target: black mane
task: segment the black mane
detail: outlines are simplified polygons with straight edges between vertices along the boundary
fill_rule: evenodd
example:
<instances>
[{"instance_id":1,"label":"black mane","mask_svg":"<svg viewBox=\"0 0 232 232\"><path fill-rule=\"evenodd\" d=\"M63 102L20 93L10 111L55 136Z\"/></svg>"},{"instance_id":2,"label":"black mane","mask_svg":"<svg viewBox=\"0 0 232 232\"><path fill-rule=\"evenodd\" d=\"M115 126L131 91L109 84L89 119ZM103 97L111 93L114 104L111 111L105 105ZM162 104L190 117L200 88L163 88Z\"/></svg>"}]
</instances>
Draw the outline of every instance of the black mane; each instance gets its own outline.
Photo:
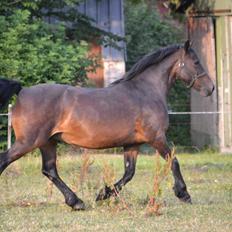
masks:
<instances>
[{"instance_id":1,"label":"black mane","mask_svg":"<svg viewBox=\"0 0 232 232\"><path fill-rule=\"evenodd\" d=\"M22 88L20 83L16 81L12 80L8 80L0 77L0 109L5 107L10 99L14 94L18 94Z\"/></svg>"},{"instance_id":2,"label":"black mane","mask_svg":"<svg viewBox=\"0 0 232 232\"><path fill-rule=\"evenodd\" d=\"M158 63L162 61L163 59L172 54L184 46L180 45L172 45L167 47L161 48L146 55L137 62L132 67L122 78L115 81L110 84L110 86L113 86L119 83L133 79L136 76L141 73L150 66Z\"/></svg>"}]
</instances>

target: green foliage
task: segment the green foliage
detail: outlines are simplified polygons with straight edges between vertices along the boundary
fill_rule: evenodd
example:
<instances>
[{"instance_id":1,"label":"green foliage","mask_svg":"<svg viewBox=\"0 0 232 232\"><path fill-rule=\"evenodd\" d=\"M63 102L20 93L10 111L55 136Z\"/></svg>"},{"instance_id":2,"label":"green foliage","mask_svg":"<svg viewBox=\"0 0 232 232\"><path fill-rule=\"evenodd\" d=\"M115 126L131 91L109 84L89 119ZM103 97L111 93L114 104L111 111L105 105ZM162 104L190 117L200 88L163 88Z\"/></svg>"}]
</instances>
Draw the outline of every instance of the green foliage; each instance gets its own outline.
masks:
<instances>
[{"instance_id":1,"label":"green foliage","mask_svg":"<svg viewBox=\"0 0 232 232\"><path fill-rule=\"evenodd\" d=\"M70 83L77 81L83 83L85 79L86 70L94 62L86 58L87 50L88 50L87 43L82 41L80 43L67 41L65 34L65 27L61 24L54 26L39 19L31 23L30 20L30 12L26 10L15 10L13 15L7 16L0 16L0 68L0 75L12 78L17 78L21 80L24 85L29 85L47 82Z\"/></svg>"},{"instance_id":2,"label":"green foliage","mask_svg":"<svg viewBox=\"0 0 232 232\"><path fill-rule=\"evenodd\" d=\"M125 10L126 26L127 52L128 56L127 65L127 70L140 58L144 55L156 49L172 44L181 43L184 37L182 28L171 18L167 17L163 18L155 11L150 9L149 6L145 0L137 1L135 5L133 1L126 1ZM173 141L177 145L190 145L190 139L189 116L176 115L170 117L170 128L168 132L169 140ZM177 83L174 87L169 95L169 109L173 111L189 111L189 92L182 83Z\"/></svg>"},{"instance_id":3,"label":"green foliage","mask_svg":"<svg viewBox=\"0 0 232 232\"><path fill-rule=\"evenodd\" d=\"M61 23L65 26L65 30L67 38L71 40L79 41L83 40L90 41L94 41L99 44L107 46L109 45L118 47L116 42L122 40L122 38L109 32L104 31L94 26L94 20L90 18L78 11L77 6L84 0L60 0L56 1L52 0L31 0L33 1L25 0L16 1L14 0L1 0L0 9L0 15L11 15L16 9L27 10L30 12L30 21L34 21L40 19L50 21L50 20L57 23Z\"/></svg>"},{"instance_id":4,"label":"green foliage","mask_svg":"<svg viewBox=\"0 0 232 232\"><path fill-rule=\"evenodd\" d=\"M174 143L176 145L185 146L189 146L191 145L190 124L190 115L185 114L187 115L170 115L169 117L170 121L170 125L168 131L168 139ZM168 97L169 107L170 111L177 112L190 112L190 93L183 83L179 82L177 82L173 88L171 90Z\"/></svg>"},{"instance_id":5,"label":"green foliage","mask_svg":"<svg viewBox=\"0 0 232 232\"><path fill-rule=\"evenodd\" d=\"M7 138L6 140L7 136L7 117L5 116L1 116L0 119L0 152L6 150L7 146Z\"/></svg>"},{"instance_id":6,"label":"green foliage","mask_svg":"<svg viewBox=\"0 0 232 232\"><path fill-rule=\"evenodd\" d=\"M126 30L127 50L128 57L127 68L130 68L138 59L140 57L158 48L179 42L183 37L182 31L169 20L162 20L156 11L150 11L147 5L143 2L135 5L130 3L131 2L126 2L125 9L125 19L126 17L125 26Z\"/></svg>"}]
</instances>

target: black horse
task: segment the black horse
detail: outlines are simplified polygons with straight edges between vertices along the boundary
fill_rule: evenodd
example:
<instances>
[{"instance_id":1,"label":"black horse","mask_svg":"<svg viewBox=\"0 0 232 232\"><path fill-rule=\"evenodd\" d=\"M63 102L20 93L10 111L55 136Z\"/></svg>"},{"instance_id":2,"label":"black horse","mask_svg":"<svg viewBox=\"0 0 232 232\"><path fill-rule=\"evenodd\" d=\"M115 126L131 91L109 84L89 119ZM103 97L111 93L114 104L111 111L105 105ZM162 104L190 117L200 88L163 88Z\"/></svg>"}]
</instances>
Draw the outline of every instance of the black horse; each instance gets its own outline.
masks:
<instances>
[{"instance_id":1,"label":"black horse","mask_svg":"<svg viewBox=\"0 0 232 232\"><path fill-rule=\"evenodd\" d=\"M118 192L127 182L131 180L134 174L139 145L147 143L156 148L164 159L168 159L170 151L166 143L165 133L169 125L166 97L171 87L177 79L181 80L198 91L204 96L209 96L214 90L213 83L201 65L194 51L191 47L188 40L184 45L177 45L166 47L147 55L137 62L125 76L108 87L100 89L79 88L66 85L52 84L44 84L33 86L29 88L22 88L18 82L2 79L0 81L0 104L4 106L13 94L18 94L17 101L12 112L12 122L16 138L15 142L9 150L0 154L0 174L11 163L36 148L40 149L42 156L42 172L54 183L64 196L66 204L77 210L86 208L83 201L77 197L73 191L62 181L57 172L56 163L56 148L59 140L86 148L107 148L120 146L124 147L125 174L115 185L113 190L106 186L98 195L97 200L103 200ZM173 158L171 167L175 181L174 186L175 195L184 202L192 202L184 182L177 159Z\"/></svg>"}]
</instances>

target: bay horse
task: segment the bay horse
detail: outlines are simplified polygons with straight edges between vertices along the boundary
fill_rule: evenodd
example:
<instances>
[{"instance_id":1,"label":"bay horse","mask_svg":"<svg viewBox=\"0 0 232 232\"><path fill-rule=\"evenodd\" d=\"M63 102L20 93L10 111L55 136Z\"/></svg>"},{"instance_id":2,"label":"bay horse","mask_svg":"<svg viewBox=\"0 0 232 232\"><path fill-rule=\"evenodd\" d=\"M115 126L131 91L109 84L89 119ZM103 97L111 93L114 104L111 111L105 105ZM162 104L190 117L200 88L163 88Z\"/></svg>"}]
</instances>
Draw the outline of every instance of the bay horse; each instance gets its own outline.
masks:
<instances>
[{"instance_id":1,"label":"bay horse","mask_svg":"<svg viewBox=\"0 0 232 232\"><path fill-rule=\"evenodd\" d=\"M12 111L12 123L16 138L12 148L0 154L0 175L9 164L10 164L32 150L39 148L42 155L42 173L51 180L64 196L66 204L76 210L85 209L85 204L63 181L59 176L56 166L56 146L59 141L91 149L98 149L116 147L124 147L124 165L125 171L123 177L115 184L113 189L107 186L102 189L96 199L97 201L106 199L118 193L127 182L134 176L139 145L146 143L155 148L163 158L167 160L171 153L166 141L165 135L169 124L166 98L171 87L177 79L182 80L189 88L193 87L203 96L210 96L214 89L214 85L210 78L203 68L189 41L182 45L172 45L153 52L145 56L134 65L129 72L125 74L123 78L116 81L107 88L83 88L57 84L40 84L24 89L19 82L12 80L0 79L0 106L3 107L14 94L18 95ZM191 199L181 173L177 158L173 158L171 168L174 179L174 193L183 202L191 203Z\"/></svg>"}]
</instances>

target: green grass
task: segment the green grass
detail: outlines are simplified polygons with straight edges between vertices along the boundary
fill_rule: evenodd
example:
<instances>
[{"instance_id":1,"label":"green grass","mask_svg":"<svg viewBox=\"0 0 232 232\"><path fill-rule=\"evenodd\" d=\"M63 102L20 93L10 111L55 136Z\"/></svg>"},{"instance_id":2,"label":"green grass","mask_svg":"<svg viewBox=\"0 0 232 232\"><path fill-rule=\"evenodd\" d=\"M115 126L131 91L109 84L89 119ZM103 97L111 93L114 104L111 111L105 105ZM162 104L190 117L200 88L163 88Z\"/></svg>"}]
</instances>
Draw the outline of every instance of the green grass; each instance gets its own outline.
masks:
<instances>
[{"instance_id":1,"label":"green grass","mask_svg":"<svg viewBox=\"0 0 232 232\"><path fill-rule=\"evenodd\" d=\"M136 174L132 181L123 189L118 200L111 200L97 205L94 201L96 194L103 185L103 166L107 164L112 167L115 179L119 179L123 173L123 157L119 155L91 155L93 162L82 186L80 184L80 175L81 159L79 155L60 156L58 161L59 173L67 184L78 193L78 196L84 200L87 206L87 210L82 212L71 211L64 203L63 195L41 174L41 164L40 157L34 157L30 155L17 161L6 170L0 178L0 231L48 231L109 231L113 232L128 231L171 231L175 232L194 231L216 231L231 232L232 230L232 155L222 155L216 154L182 154L178 156L187 185L192 197L193 205L187 205L180 202L174 195L172 189L172 179L171 175L162 184L161 195L158 200L163 203L160 216L147 216L146 209L148 196L152 191L155 163L154 156L139 156L137 164Z\"/></svg>"}]
</instances>

